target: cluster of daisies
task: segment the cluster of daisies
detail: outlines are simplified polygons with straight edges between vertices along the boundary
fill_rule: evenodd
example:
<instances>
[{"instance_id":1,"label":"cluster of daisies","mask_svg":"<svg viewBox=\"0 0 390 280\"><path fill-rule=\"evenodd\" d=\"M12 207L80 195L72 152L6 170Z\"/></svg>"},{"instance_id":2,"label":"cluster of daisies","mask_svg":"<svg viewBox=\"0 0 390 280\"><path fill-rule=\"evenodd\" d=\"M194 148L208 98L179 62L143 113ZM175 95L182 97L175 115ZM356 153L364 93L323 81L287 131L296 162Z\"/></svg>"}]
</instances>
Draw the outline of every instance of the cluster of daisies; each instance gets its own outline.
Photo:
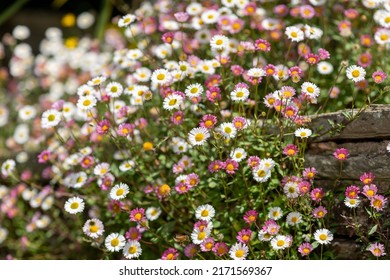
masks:
<instances>
[{"instance_id":1,"label":"cluster of daisies","mask_svg":"<svg viewBox=\"0 0 390 280\"><path fill-rule=\"evenodd\" d=\"M134 13L113 19L117 26L106 31L105 41L101 50L93 40L86 38L64 40L60 29L49 28L41 45L41 54L35 57L27 44L8 40L13 49L9 73L19 83L14 91L29 92L37 86L42 93L37 104L30 104L27 97L23 98L15 114L6 106L0 105L0 127L7 125L14 114L19 120L6 145L17 152L15 158L8 157L1 165L2 179L17 184L12 190L0 185L1 210L11 219L20 216L17 199L20 195L34 212L26 228L27 232L50 227L57 204L75 223L74 230L83 235L105 254L113 258L157 258L171 260L186 258L246 259L269 258L322 258L322 252L315 248L332 244L334 236L329 219L333 211L329 202L334 195L314 180L321 171L312 166L306 166L304 160L306 145L318 133L310 125L310 115L347 101L372 100L386 83L388 67L377 60L390 45L390 7L388 1L359 1L331 4L324 0L293 1L288 5L281 4L263 5L262 1L232 0L180 3L168 0L159 0L154 4L144 1ZM387 199L373 183L374 175L366 172L360 179L364 187L348 186L345 191L345 209L357 207L367 199L374 216L379 219L386 209ZM30 158L24 150L37 153L36 160L44 170L37 176L29 169L21 170ZM378 239L367 248L376 258L386 254L384 242L378 234ZM349 158L347 149L339 148L333 155L341 163ZM18 27L13 36L22 41L27 29ZM5 241L10 231L0 226L0 243ZM372 11L372 29L366 29L367 11ZM334 23L327 22L330 10L337 16ZM86 26L89 18L83 18L81 25ZM343 44L357 39L357 45ZM351 94L344 89L366 94ZM39 180L45 181L48 185L40 186ZM65 18L66 25L73 20ZM38 78L36 85L32 77Z\"/></svg>"}]
</instances>

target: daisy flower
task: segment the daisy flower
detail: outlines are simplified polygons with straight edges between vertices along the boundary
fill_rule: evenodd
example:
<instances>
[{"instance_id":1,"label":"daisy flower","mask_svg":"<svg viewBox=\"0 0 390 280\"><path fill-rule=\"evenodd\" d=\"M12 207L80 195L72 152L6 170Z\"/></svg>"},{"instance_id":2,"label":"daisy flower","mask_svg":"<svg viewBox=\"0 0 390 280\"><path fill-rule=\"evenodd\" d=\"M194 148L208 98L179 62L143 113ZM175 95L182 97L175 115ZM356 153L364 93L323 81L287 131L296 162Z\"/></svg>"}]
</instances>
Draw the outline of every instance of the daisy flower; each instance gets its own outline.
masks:
<instances>
[{"instance_id":1,"label":"daisy flower","mask_svg":"<svg viewBox=\"0 0 390 280\"><path fill-rule=\"evenodd\" d=\"M205 239L204 240L200 245L200 247L201 251L206 252L211 251L213 248L215 242L214 239L215 238L209 237Z\"/></svg>"},{"instance_id":2,"label":"daisy flower","mask_svg":"<svg viewBox=\"0 0 390 280\"><path fill-rule=\"evenodd\" d=\"M259 165L252 169L252 172L254 180L258 182L264 182L268 181L271 176L271 171L264 163L260 163Z\"/></svg>"},{"instance_id":3,"label":"daisy flower","mask_svg":"<svg viewBox=\"0 0 390 280\"><path fill-rule=\"evenodd\" d=\"M110 82L106 87L105 89L108 96L116 98L120 96L123 92L123 87L120 83L116 82Z\"/></svg>"},{"instance_id":4,"label":"daisy flower","mask_svg":"<svg viewBox=\"0 0 390 280\"><path fill-rule=\"evenodd\" d=\"M8 235L8 231L7 229L0 226L0 244L4 242L4 241L7 237Z\"/></svg>"},{"instance_id":5,"label":"daisy flower","mask_svg":"<svg viewBox=\"0 0 390 280\"><path fill-rule=\"evenodd\" d=\"M294 182L287 182L284 186L283 190L287 197L288 198L297 198L299 195L299 187L298 183Z\"/></svg>"},{"instance_id":6,"label":"daisy flower","mask_svg":"<svg viewBox=\"0 0 390 280\"><path fill-rule=\"evenodd\" d=\"M304 38L304 32L300 29L295 26L289 26L287 27L286 28L285 33L289 39L293 42L299 42L303 40Z\"/></svg>"},{"instance_id":7,"label":"daisy flower","mask_svg":"<svg viewBox=\"0 0 390 280\"><path fill-rule=\"evenodd\" d=\"M382 211L387 203L387 198L381 195L374 195L370 200L370 206L374 208L378 211Z\"/></svg>"},{"instance_id":8,"label":"daisy flower","mask_svg":"<svg viewBox=\"0 0 390 280\"><path fill-rule=\"evenodd\" d=\"M224 122L219 126L219 130L222 134L224 137L229 138L234 138L236 136L237 130L233 124L228 122Z\"/></svg>"},{"instance_id":9,"label":"daisy flower","mask_svg":"<svg viewBox=\"0 0 390 280\"><path fill-rule=\"evenodd\" d=\"M272 239L272 235L266 231L262 230L260 230L258 234L258 239L261 241L270 241Z\"/></svg>"},{"instance_id":10,"label":"daisy flower","mask_svg":"<svg viewBox=\"0 0 390 280\"><path fill-rule=\"evenodd\" d=\"M174 109L179 109L179 108L183 102L183 97L180 95L174 93L164 98L163 104L163 108L170 111Z\"/></svg>"},{"instance_id":11,"label":"daisy flower","mask_svg":"<svg viewBox=\"0 0 390 280\"><path fill-rule=\"evenodd\" d=\"M279 207L273 207L269 210L268 214L268 218L277 221L275 220L280 220L278 219L282 218L283 214L282 209Z\"/></svg>"},{"instance_id":12,"label":"daisy flower","mask_svg":"<svg viewBox=\"0 0 390 280\"><path fill-rule=\"evenodd\" d=\"M112 188L110 192L110 198L114 200L119 200L125 198L126 196L129 192L129 188L127 184L123 183L119 183Z\"/></svg>"},{"instance_id":13,"label":"daisy flower","mask_svg":"<svg viewBox=\"0 0 390 280\"><path fill-rule=\"evenodd\" d=\"M136 18L136 16L132 14L128 14L124 16L119 19L118 24L119 27L126 27L130 26L131 23L135 22Z\"/></svg>"},{"instance_id":14,"label":"daisy flower","mask_svg":"<svg viewBox=\"0 0 390 280\"><path fill-rule=\"evenodd\" d=\"M136 163L132 160L127 160L123 162L119 165L119 170L123 172L125 172L134 168L135 164Z\"/></svg>"},{"instance_id":15,"label":"daisy flower","mask_svg":"<svg viewBox=\"0 0 390 280\"><path fill-rule=\"evenodd\" d=\"M1 167L1 172L3 176L8 177L15 169L16 164L15 160L11 159L7 159L9 160L4 161Z\"/></svg>"},{"instance_id":16,"label":"daisy flower","mask_svg":"<svg viewBox=\"0 0 390 280\"><path fill-rule=\"evenodd\" d=\"M252 68L248 70L247 74L249 77L258 78L265 76L266 76L266 71L261 68Z\"/></svg>"},{"instance_id":17,"label":"daisy flower","mask_svg":"<svg viewBox=\"0 0 390 280\"><path fill-rule=\"evenodd\" d=\"M176 260L178 258L178 254L179 255L177 250L173 248L169 248L163 252L161 259L164 260Z\"/></svg>"},{"instance_id":18,"label":"daisy flower","mask_svg":"<svg viewBox=\"0 0 390 280\"><path fill-rule=\"evenodd\" d=\"M151 78L152 82L157 84L158 85L162 85L166 84L170 82L172 77L171 78L171 74L165 69L158 69L154 71Z\"/></svg>"},{"instance_id":19,"label":"daisy flower","mask_svg":"<svg viewBox=\"0 0 390 280\"><path fill-rule=\"evenodd\" d=\"M295 156L298 152L298 148L293 144L287 144L283 150L283 154L289 157L291 157Z\"/></svg>"},{"instance_id":20,"label":"daisy flower","mask_svg":"<svg viewBox=\"0 0 390 280\"><path fill-rule=\"evenodd\" d=\"M98 76L93 78L87 82L87 85L92 86L99 86L106 81L107 77L103 76Z\"/></svg>"},{"instance_id":21,"label":"daisy flower","mask_svg":"<svg viewBox=\"0 0 390 280\"><path fill-rule=\"evenodd\" d=\"M340 148L336 150L333 154L334 157L339 160L342 161L346 160L349 155L349 153L347 149L344 148Z\"/></svg>"},{"instance_id":22,"label":"daisy flower","mask_svg":"<svg viewBox=\"0 0 390 280\"><path fill-rule=\"evenodd\" d=\"M310 129L302 128L298 128L294 133L296 137L298 137L302 139L303 138L307 138L311 136L312 132Z\"/></svg>"},{"instance_id":23,"label":"daisy flower","mask_svg":"<svg viewBox=\"0 0 390 280\"><path fill-rule=\"evenodd\" d=\"M199 145L203 145L210 136L210 134L208 130L206 128L202 127L197 127L199 128L193 128L188 134L188 139L191 144L192 145L196 146Z\"/></svg>"},{"instance_id":24,"label":"daisy flower","mask_svg":"<svg viewBox=\"0 0 390 280\"><path fill-rule=\"evenodd\" d=\"M302 222L302 215L298 212L291 212L287 215L286 219L287 223L291 226L294 226Z\"/></svg>"},{"instance_id":25,"label":"daisy flower","mask_svg":"<svg viewBox=\"0 0 390 280\"><path fill-rule=\"evenodd\" d=\"M330 244L333 239L333 234L327 229L319 229L315 231L314 236L315 239L318 243L323 244Z\"/></svg>"},{"instance_id":26,"label":"daisy flower","mask_svg":"<svg viewBox=\"0 0 390 280\"><path fill-rule=\"evenodd\" d=\"M355 82L363 81L365 78L366 73L365 69L359 66L355 65L350 65L346 70L346 74L347 78Z\"/></svg>"},{"instance_id":27,"label":"daisy flower","mask_svg":"<svg viewBox=\"0 0 390 280\"><path fill-rule=\"evenodd\" d=\"M312 214L314 218L323 218L327 213L327 211L325 207L321 206L318 207L313 209Z\"/></svg>"},{"instance_id":28,"label":"daisy flower","mask_svg":"<svg viewBox=\"0 0 390 280\"><path fill-rule=\"evenodd\" d=\"M235 101L246 101L249 95L249 90L247 88L243 88L239 87L232 91L230 95L232 100Z\"/></svg>"},{"instance_id":29,"label":"daisy flower","mask_svg":"<svg viewBox=\"0 0 390 280\"><path fill-rule=\"evenodd\" d=\"M123 248L123 253L125 258L129 259L138 258L142 253L142 249L140 243L137 241L128 241Z\"/></svg>"},{"instance_id":30,"label":"daisy flower","mask_svg":"<svg viewBox=\"0 0 390 280\"><path fill-rule=\"evenodd\" d=\"M377 193L377 189L376 185L372 184L368 185L363 186L363 189L362 194L366 196L366 197L370 199L374 197Z\"/></svg>"},{"instance_id":31,"label":"daisy flower","mask_svg":"<svg viewBox=\"0 0 390 280\"><path fill-rule=\"evenodd\" d=\"M215 243L213 248L212 250L216 255L220 257L223 256L229 252L229 248L226 243L222 242L218 242L216 243Z\"/></svg>"},{"instance_id":32,"label":"daisy flower","mask_svg":"<svg viewBox=\"0 0 390 280\"><path fill-rule=\"evenodd\" d=\"M283 235L278 235L273 238L272 238L270 242L273 249L276 250L283 250L288 247L289 247L289 243L287 237Z\"/></svg>"},{"instance_id":33,"label":"daisy flower","mask_svg":"<svg viewBox=\"0 0 390 280\"><path fill-rule=\"evenodd\" d=\"M258 212L254 210L250 210L246 212L243 218L246 223L250 225L255 222L256 222L258 216Z\"/></svg>"},{"instance_id":34,"label":"daisy flower","mask_svg":"<svg viewBox=\"0 0 390 280\"><path fill-rule=\"evenodd\" d=\"M377 44L381 45L385 45L389 43L390 43L390 30L388 29L380 29L376 31L374 35L374 38Z\"/></svg>"},{"instance_id":35,"label":"daisy flower","mask_svg":"<svg viewBox=\"0 0 390 280\"><path fill-rule=\"evenodd\" d=\"M61 116L60 112L54 109L50 109L46 111L45 111L42 116L41 123L42 128L48 128L57 126L60 122L61 120Z\"/></svg>"},{"instance_id":36,"label":"daisy flower","mask_svg":"<svg viewBox=\"0 0 390 280\"><path fill-rule=\"evenodd\" d=\"M130 216L130 221L133 221L138 223L144 220L145 218L145 210L142 208L136 208L132 210L131 209Z\"/></svg>"},{"instance_id":37,"label":"daisy flower","mask_svg":"<svg viewBox=\"0 0 390 280\"><path fill-rule=\"evenodd\" d=\"M211 38L210 45L212 49L219 50L227 49L229 45L229 40L226 36L220 35L216 35Z\"/></svg>"},{"instance_id":38,"label":"daisy flower","mask_svg":"<svg viewBox=\"0 0 390 280\"><path fill-rule=\"evenodd\" d=\"M158 207L148 207L146 210L145 214L147 219L151 221L153 221L157 219L160 215L161 213L161 209Z\"/></svg>"},{"instance_id":39,"label":"daisy flower","mask_svg":"<svg viewBox=\"0 0 390 280\"><path fill-rule=\"evenodd\" d=\"M204 91L203 87L199 83L195 83L188 86L187 87L185 91L186 96L190 97L188 98L196 97L200 96Z\"/></svg>"},{"instance_id":40,"label":"daisy flower","mask_svg":"<svg viewBox=\"0 0 390 280\"><path fill-rule=\"evenodd\" d=\"M372 74L372 78L376 84L380 84L381 83L387 78L387 74L382 71L376 71Z\"/></svg>"},{"instance_id":41,"label":"daisy flower","mask_svg":"<svg viewBox=\"0 0 390 280\"><path fill-rule=\"evenodd\" d=\"M235 244L230 248L229 253L230 257L235 260L245 260L245 259L248 254L249 249L247 245L238 242L238 243Z\"/></svg>"},{"instance_id":42,"label":"daisy flower","mask_svg":"<svg viewBox=\"0 0 390 280\"><path fill-rule=\"evenodd\" d=\"M385 248L383 244L379 243L372 243L374 244L370 244L367 249L368 250L376 257L386 256L385 250Z\"/></svg>"},{"instance_id":43,"label":"daisy flower","mask_svg":"<svg viewBox=\"0 0 390 280\"><path fill-rule=\"evenodd\" d=\"M230 152L230 156L234 161L239 162L240 162L246 158L247 154L244 149L240 148L237 148L235 149Z\"/></svg>"},{"instance_id":44,"label":"daisy flower","mask_svg":"<svg viewBox=\"0 0 390 280\"><path fill-rule=\"evenodd\" d=\"M83 212L85 205L84 200L78 197L72 197L67 200L64 207L67 212L71 214L75 214Z\"/></svg>"},{"instance_id":45,"label":"daisy flower","mask_svg":"<svg viewBox=\"0 0 390 280\"><path fill-rule=\"evenodd\" d=\"M119 251L125 246L126 242L125 237L122 235L118 233L112 233L106 237L105 242L105 246L109 252L117 252Z\"/></svg>"},{"instance_id":46,"label":"daisy flower","mask_svg":"<svg viewBox=\"0 0 390 280\"><path fill-rule=\"evenodd\" d=\"M204 11L201 15L201 20L206 24L213 24L217 22L220 16L220 13L216 10L209 9L209 10Z\"/></svg>"},{"instance_id":47,"label":"daisy flower","mask_svg":"<svg viewBox=\"0 0 390 280\"><path fill-rule=\"evenodd\" d=\"M235 172L238 168L239 166L238 162L232 159L227 159L224 164L224 168L226 172L226 173L231 174L235 174Z\"/></svg>"},{"instance_id":48,"label":"daisy flower","mask_svg":"<svg viewBox=\"0 0 390 280\"><path fill-rule=\"evenodd\" d=\"M305 242L307 243L303 243L298 247L298 251L302 256L306 256L309 255L312 250L313 250L313 246L309 243Z\"/></svg>"},{"instance_id":49,"label":"daisy flower","mask_svg":"<svg viewBox=\"0 0 390 280\"><path fill-rule=\"evenodd\" d=\"M191 243L187 245L186 245L184 249L184 254L187 258L192 259L198 252L198 248L196 244Z\"/></svg>"},{"instance_id":50,"label":"daisy flower","mask_svg":"<svg viewBox=\"0 0 390 280\"><path fill-rule=\"evenodd\" d=\"M320 93L320 89L314 84L310 82L304 82L301 86L302 93L306 96L310 97L311 98L316 98L318 97Z\"/></svg>"},{"instance_id":51,"label":"daisy flower","mask_svg":"<svg viewBox=\"0 0 390 280\"><path fill-rule=\"evenodd\" d=\"M32 119L35 118L36 114L37 111L36 111L35 107L28 105L26 105L21 108L18 113L19 118L23 121L27 121Z\"/></svg>"},{"instance_id":52,"label":"daisy flower","mask_svg":"<svg viewBox=\"0 0 390 280\"><path fill-rule=\"evenodd\" d=\"M359 195L360 191L359 187L352 185L348 187L347 187L345 192L345 196L349 198L354 199L358 198L358 193Z\"/></svg>"},{"instance_id":53,"label":"daisy flower","mask_svg":"<svg viewBox=\"0 0 390 280\"><path fill-rule=\"evenodd\" d=\"M360 202L359 198L352 198L346 197L344 201L345 205L350 208L355 208L359 205L361 201Z\"/></svg>"},{"instance_id":54,"label":"daisy flower","mask_svg":"<svg viewBox=\"0 0 390 280\"><path fill-rule=\"evenodd\" d=\"M108 163L104 162L102 163L101 163L95 166L94 170L94 174L100 177L102 177L108 173L109 171L110 173L110 165Z\"/></svg>"},{"instance_id":55,"label":"daisy flower","mask_svg":"<svg viewBox=\"0 0 390 280\"><path fill-rule=\"evenodd\" d=\"M93 218L86 221L83 227L83 232L88 236L95 239L96 238L100 237L104 232L104 226L102 222L98 219L97 218Z\"/></svg>"},{"instance_id":56,"label":"daisy flower","mask_svg":"<svg viewBox=\"0 0 390 280\"><path fill-rule=\"evenodd\" d=\"M206 204L198 207L195 212L196 218L200 220L209 221L215 216L215 210L211 205L207 204Z\"/></svg>"},{"instance_id":57,"label":"daisy flower","mask_svg":"<svg viewBox=\"0 0 390 280\"><path fill-rule=\"evenodd\" d=\"M198 245L203 243L205 239L209 237L211 231L209 228L205 228L202 232L200 229L195 228L191 234L191 238L193 243Z\"/></svg>"},{"instance_id":58,"label":"daisy flower","mask_svg":"<svg viewBox=\"0 0 390 280\"><path fill-rule=\"evenodd\" d=\"M95 96L91 95L86 95L88 96L82 96L78 99L77 106L80 110L85 111L86 111L90 110L96 106L97 102L97 100Z\"/></svg>"},{"instance_id":59,"label":"daisy flower","mask_svg":"<svg viewBox=\"0 0 390 280\"><path fill-rule=\"evenodd\" d=\"M250 242L252 231L249 229L241 229L243 230L239 231L237 236L236 237L239 242L246 244Z\"/></svg>"}]
</instances>

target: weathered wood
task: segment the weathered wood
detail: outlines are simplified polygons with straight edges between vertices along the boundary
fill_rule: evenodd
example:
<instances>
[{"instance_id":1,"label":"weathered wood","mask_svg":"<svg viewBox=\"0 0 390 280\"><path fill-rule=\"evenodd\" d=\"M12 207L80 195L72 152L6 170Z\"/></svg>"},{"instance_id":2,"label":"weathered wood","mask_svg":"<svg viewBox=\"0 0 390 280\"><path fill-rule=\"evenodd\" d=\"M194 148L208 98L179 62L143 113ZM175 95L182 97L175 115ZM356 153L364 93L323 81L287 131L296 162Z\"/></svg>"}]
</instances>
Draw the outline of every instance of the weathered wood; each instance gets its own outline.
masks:
<instances>
[{"instance_id":1,"label":"weathered wood","mask_svg":"<svg viewBox=\"0 0 390 280\"><path fill-rule=\"evenodd\" d=\"M357 119L352 122L348 123L349 121L347 117L342 113L346 113L352 116L357 114L359 109L338 111L338 112L322 114L312 119L311 127L313 131L322 136L315 138L315 142L320 142L334 140L369 139L390 139L390 106L386 105L372 105L361 114ZM338 134L332 135L324 132L333 130L330 122L337 124L346 124L345 128Z\"/></svg>"}]
</instances>

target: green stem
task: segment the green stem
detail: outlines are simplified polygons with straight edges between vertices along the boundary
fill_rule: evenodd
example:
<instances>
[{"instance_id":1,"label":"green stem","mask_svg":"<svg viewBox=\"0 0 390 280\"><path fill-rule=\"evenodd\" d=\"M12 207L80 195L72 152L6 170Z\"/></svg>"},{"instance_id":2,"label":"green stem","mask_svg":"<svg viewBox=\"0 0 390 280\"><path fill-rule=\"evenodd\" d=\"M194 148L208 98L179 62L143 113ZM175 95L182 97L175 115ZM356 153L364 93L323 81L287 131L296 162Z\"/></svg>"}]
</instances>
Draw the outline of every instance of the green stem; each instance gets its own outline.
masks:
<instances>
[{"instance_id":1,"label":"green stem","mask_svg":"<svg viewBox=\"0 0 390 280\"><path fill-rule=\"evenodd\" d=\"M0 26L10 18L26 4L30 0L17 0L4 11L0 14Z\"/></svg>"},{"instance_id":2,"label":"green stem","mask_svg":"<svg viewBox=\"0 0 390 280\"><path fill-rule=\"evenodd\" d=\"M112 12L112 5L110 0L102 0L102 4L101 5L102 7L101 12L98 18L96 27L95 32L95 37L99 39L100 43L103 40L104 34L106 27L106 26L110 19Z\"/></svg>"}]
</instances>

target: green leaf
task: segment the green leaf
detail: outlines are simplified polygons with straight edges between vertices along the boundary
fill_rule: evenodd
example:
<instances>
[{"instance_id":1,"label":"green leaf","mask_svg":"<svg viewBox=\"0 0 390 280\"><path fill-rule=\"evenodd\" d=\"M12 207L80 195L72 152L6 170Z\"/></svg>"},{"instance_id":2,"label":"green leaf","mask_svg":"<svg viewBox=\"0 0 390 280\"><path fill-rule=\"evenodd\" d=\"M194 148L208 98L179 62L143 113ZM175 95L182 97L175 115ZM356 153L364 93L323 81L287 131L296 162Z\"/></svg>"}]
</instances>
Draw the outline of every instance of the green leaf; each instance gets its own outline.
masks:
<instances>
[{"instance_id":1,"label":"green leaf","mask_svg":"<svg viewBox=\"0 0 390 280\"><path fill-rule=\"evenodd\" d=\"M368 235L371 235L376 232L378 225L374 225L369 232Z\"/></svg>"}]
</instances>

